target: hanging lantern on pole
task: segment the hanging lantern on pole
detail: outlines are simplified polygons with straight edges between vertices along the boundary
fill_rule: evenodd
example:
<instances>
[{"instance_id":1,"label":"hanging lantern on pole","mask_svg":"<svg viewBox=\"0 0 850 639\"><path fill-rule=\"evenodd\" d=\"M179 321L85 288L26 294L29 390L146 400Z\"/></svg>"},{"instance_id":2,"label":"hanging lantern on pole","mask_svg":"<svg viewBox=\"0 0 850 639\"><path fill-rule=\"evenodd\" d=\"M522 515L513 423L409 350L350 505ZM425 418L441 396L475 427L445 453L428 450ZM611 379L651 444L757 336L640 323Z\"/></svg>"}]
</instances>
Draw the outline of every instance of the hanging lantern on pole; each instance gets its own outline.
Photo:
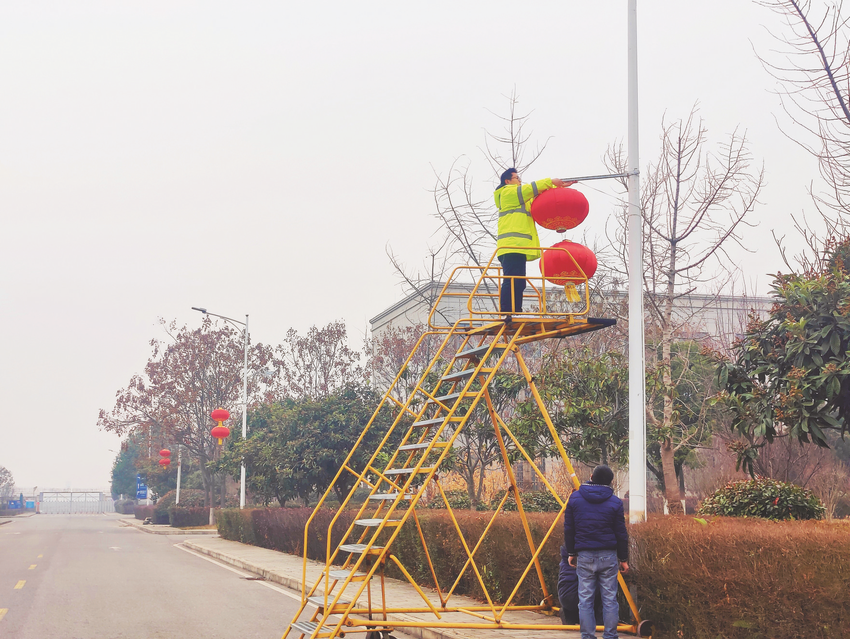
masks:
<instances>
[{"instance_id":1,"label":"hanging lantern on pole","mask_svg":"<svg viewBox=\"0 0 850 639\"><path fill-rule=\"evenodd\" d=\"M222 425L224 420L225 422L230 416L229 411L219 408L211 412L211 418L219 424L211 430L211 435L218 440L218 445L223 445L223 440L230 435L230 429Z\"/></svg>"},{"instance_id":2,"label":"hanging lantern on pole","mask_svg":"<svg viewBox=\"0 0 850 639\"><path fill-rule=\"evenodd\" d=\"M588 248L580 244L568 241L562 241L543 252L540 266L542 275L547 281L560 286L564 286L567 301L574 302L579 302L581 298L576 288L577 284L584 283L595 274L598 264L595 254Z\"/></svg>"},{"instance_id":3,"label":"hanging lantern on pole","mask_svg":"<svg viewBox=\"0 0 850 639\"><path fill-rule=\"evenodd\" d=\"M533 200L530 213L535 222L542 227L562 233L569 229L575 228L585 220L589 211L589 203L584 194L572 188L553 188L542 192Z\"/></svg>"},{"instance_id":4,"label":"hanging lantern on pole","mask_svg":"<svg viewBox=\"0 0 850 639\"><path fill-rule=\"evenodd\" d=\"M168 457L164 457L159 460L159 464L164 468L166 468L170 465L171 461Z\"/></svg>"},{"instance_id":5,"label":"hanging lantern on pole","mask_svg":"<svg viewBox=\"0 0 850 639\"><path fill-rule=\"evenodd\" d=\"M160 456L163 457L170 457L172 452L168 449L163 449L159 451Z\"/></svg>"}]
</instances>

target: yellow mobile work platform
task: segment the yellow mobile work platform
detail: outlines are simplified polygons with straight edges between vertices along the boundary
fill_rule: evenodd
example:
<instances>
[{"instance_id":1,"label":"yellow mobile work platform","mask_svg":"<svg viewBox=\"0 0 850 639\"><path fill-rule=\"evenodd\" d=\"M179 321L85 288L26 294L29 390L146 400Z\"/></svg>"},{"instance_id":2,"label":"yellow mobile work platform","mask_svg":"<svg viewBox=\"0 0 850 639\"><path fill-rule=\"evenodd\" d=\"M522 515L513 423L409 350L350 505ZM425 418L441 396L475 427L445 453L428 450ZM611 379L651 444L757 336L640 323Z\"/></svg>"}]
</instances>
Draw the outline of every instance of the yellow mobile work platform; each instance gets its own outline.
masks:
<instances>
[{"instance_id":1,"label":"yellow mobile work platform","mask_svg":"<svg viewBox=\"0 0 850 639\"><path fill-rule=\"evenodd\" d=\"M538 631L579 630L578 626L557 624L558 595L547 590L539 556L549 537L562 534L556 517L542 539L534 540L509 456L523 458L561 506L561 515L567 505L497 411L488 389L498 371L508 362L522 374L575 489L581 484L553 425L520 348L523 344L577 335L612 326L616 320L589 317L589 294L586 277L574 282L582 293L549 284L541 277L526 277L524 307L534 311L506 316L499 312L499 288L503 280L513 287L519 278L505 278L494 255L485 267L457 267L444 286L429 315L429 330L421 336L305 526L301 606L282 637L333 638L352 633L367 633L366 639L386 639L393 629L438 628ZM440 469L477 405L484 407L493 427L508 480L505 494L478 540L464 538L440 481ZM476 553L511 495L523 524L525 539L531 558L511 592L498 603L488 589ZM439 583L417 513L421 499L429 488L445 501L458 541L469 557L452 585ZM416 526L437 592L428 594L415 582L402 557L393 554L393 543L404 525ZM419 594L421 606L399 607L387 602L384 573L388 565L395 566ZM391 409L396 417L362 470L353 469L350 462L381 411ZM317 529L313 519L344 474L355 477L349 491L326 528ZM486 600L479 605L453 605L453 593L467 570L474 574ZM320 579L307 583L307 541L318 538L327 543L325 567ZM620 632L649 637L649 623L642 620L621 574L618 581L633 618L617 627ZM525 579L538 579L544 596L538 606L513 603ZM344 510L356 510L356 515L338 544L333 544L331 531ZM551 624L507 619L511 611L534 611L554 616ZM423 363L421 376L411 391L401 381L414 360ZM361 486L368 486L368 497L362 498Z\"/></svg>"}]
</instances>

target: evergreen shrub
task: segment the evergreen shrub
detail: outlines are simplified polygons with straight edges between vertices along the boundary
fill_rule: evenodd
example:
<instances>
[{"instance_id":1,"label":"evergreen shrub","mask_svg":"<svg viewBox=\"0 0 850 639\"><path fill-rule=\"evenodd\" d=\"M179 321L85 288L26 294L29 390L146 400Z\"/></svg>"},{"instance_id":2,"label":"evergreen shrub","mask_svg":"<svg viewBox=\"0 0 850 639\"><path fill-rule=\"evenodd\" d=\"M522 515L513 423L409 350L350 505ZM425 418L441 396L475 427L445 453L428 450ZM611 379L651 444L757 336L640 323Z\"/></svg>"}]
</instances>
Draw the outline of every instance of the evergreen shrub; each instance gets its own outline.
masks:
<instances>
[{"instance_id":1,"label":"evergreen shrub","mask_svg":"<svg viewBox=\"0 0 850 639\"><path fill-rule=\"evenodd\" d=\"M471 502L467 490L450 490L445 492L450 507L454 510L467 510L471 508ZM437 494L428 504L428 508L433 509L446 509L446 504L441 495Z\"/></svg>"},{"instance_id":2,"label":"evergreen shrub","mask_svg":"<svg viewBox=\"0 0 850 639\"><path fill-rule=\"evenodd\" d=\"M706 515L716 515L738 517L757 517L776 520L822 519L825 510L820 500L810 491L794 484L763 477L753 479L731 482L718 490L701 503L698 513Z\"/></svg>"},{"instance_id":3,"label":"evergreen shrub","mask_svg":"<svg viewBox=\"0 0 850 639\"><path fill-rule=\"evenodd\" d=\"M149 517L153 520L155 516L155 505L137 505L134 510L134 515L136 519L143 521Z\"/></svg>"},{"instance_id":4,"label":"evergreen shrub","mask_svg":"<svg viewBox=\"0 0 850 639\"><path fill-rule=\"evenodd\" d=\"M522 491L522 502L525 512L560 512L561 506L553 494L547 490L543 491ZM506 491L504 489L497 492L489 503L489 510L495 510L498 506L504 496ZM503 507L503 511L514 512L518 510L514 495L510 494Z\"/></svg>"},{"instance_id":5,"label":"evergreen shrub","mask_svg":"<svg viewBox=\"0 0 850 639\"><path fill-rule=\"evenodd\" d=\"M209 524L209 508L203 507L185 507L181 506L171 506L168 510L169 520L171 527L189 527L204 526ZM182 502L182 493L181 495L181 504Z\"/></svg>"}]
</instances>

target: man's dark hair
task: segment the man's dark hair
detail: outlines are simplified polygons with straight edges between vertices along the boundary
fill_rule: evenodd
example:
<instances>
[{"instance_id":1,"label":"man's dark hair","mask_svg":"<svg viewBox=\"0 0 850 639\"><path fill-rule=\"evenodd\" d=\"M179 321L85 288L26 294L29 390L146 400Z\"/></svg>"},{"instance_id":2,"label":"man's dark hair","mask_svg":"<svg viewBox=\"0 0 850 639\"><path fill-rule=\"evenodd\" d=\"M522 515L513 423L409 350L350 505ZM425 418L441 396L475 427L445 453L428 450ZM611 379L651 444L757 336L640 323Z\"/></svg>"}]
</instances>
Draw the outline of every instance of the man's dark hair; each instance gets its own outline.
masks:
<instances>
[{"instance_id":1,"label":"man's dark hair","mask_svg":"<svg viewBox=\"0 0 850 639\"><path fill-rule=\"evenodd\" d=\"M610 486L612 483L614 476L613 471L606 465L597 465L592 473L590 482L594 484Z\"/></svg>"},{"instance_id":2,"label":"man's dark hair","mask_svg":"<svg viewBox=\"0 0 850 639\"><path fill-rule=\"evenodd\" d=\"M500 187L505 186L507 180L511 179L513 174L518 172L516 168L509 168L501 174L500 178L501 180Z\"/></svg>"}]
</instances>

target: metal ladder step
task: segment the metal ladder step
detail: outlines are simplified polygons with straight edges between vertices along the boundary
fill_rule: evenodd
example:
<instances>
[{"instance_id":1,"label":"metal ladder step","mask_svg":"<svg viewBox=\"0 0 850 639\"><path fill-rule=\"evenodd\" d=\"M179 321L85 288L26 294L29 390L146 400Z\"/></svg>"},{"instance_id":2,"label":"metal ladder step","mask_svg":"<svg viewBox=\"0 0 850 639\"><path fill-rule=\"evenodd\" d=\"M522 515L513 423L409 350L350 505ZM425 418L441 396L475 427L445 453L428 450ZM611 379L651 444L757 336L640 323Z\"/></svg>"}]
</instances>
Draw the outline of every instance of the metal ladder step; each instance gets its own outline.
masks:
<instances>
[{"instance_id":1,"label":"metal ladder step","mask_svg":"<svg viewBox=\"0 0 850 639\"><path fill-rule=\"evenodd\" d=\"M352 574L351 571L342 569L343 570L331 570L328 574L331 579L342 581L346 580ZM354 572L351 581L364 581L368 573L358 572ZM324 576L324 572L321 574Z\"/></svg>"},{"instance_id":2,"label":"metal ladder step","mask_svg":"<svg viewBox=\"0 0 850 639\"><path fill-rule=\"evenodd\" d=\"M445 404L452 402L460 398L464 394L460 392L456 392L445 395L436 397L428 400L428 403L431 404L439 402Z\"/></svg>"},{"instance_id":3,"label":"metal ladder step","mask_svg":"<svg viewBox=\"0 0 850 639\"><path fill-rule=\"evenodd\" d=\"M368 496L370 500L379 501L395 501L398 497L400 493L382 493ZM403 499L409 500L413 498L413 494L409 493L405 493Z\"/></svg>"},{"instance_id":4,"label":"metal ladder step","mask_svg":"<svg viewBox=\"0 0 850 639\"><path fill-rule=\"evenodd\" d=\"M419 421L412 424L413 427L422 427L435 425L442 424L445 420L444 416L439 418L435 418Z\"/></svg>"},{"instance_id":5,"label":"metal ladder step","mask_svg":"<svg viewBox=\"0 0 850 639\"><path fill-rule=\"evenodd\" d=\"M307 598L307 601L321 608L325 608L325 600L323 596L312 596ZM341 607L350 605L351 601L339 600L333 608ZM333 602L334 596L329 594L328 598L328 602L331 603Z\"/></svg>"},{"instance_id":6,"label":"metal ladder step","mask_svg":"<svg viewBox=\"0 0 850 639\"><path fill-rule=\"evenodd\" d=\"M366 519L361 519L355 520L354 524L366 527L376 527L385 522L385 527L397 526L401 524L401 520L386 520L378 518L370 518Z\"/></svg>"},{"instance_id":7,"label":"metal ladder step","mask_svg":"<svg viewBox=\"0 0 850 639\"><path fill-rule=\"evenodd\" d=\"M382 546L373 546L369 547L367 544L345 544L338 547L341 552L348 552L358 554L377 554L385 548Z\"/></svg>"},{"instance_id":8,"label":"metal ladder step","mask_svg":"<svg viewBox=\"0 0 850 639\"><path fill-rule=\"evenodd\" d=\"M423 450L431 446L431 442L422 442L424 443L405 444L407 445L400 446L398 450L401 452L406 451ZM449 444L446 442L435 442L433 444L435 448L444 448Z\"/></svg>"},{"instance_id":9,"label":"metal ladder step","mask_svg":"<svg viewBox=\"0 0 850 639\"><path fill-rule=\"evenodd\" d=\"M464 370L449 374L441 377L440 382L453 382L461 380L469 377L475 374L475 368L469 368Z\"/></svg>"},{"instance_id":10,"label":"metal ladder step","mask_svg":"<svg viewBox=\"0 0 850 639\"><path fill-rule=\"evenodd\" d=\"M471 359L478 360L487 353L491 346L491 344L487 344L482 346L471 349L461 352L456 355L456 359ZM503 349L507 346L504 344L493 345L494 351L497 349Z\"/></svg>"},{"instance_id":11,"label":"metal ladder step","mask_svg":"<svg viewBox=\"0 0 850 639\"><path fill-rule=\"evenodd\" d=\"M401 468L397 469L392 469L383 471L383 474L388 476L401 475L406 475L413 474L416 469L414 468ZM433 468L428 467L424 467L419 470L420 473L425 473L430 472Z\"/></svg>"},{"instance_id":12,"label":"metal ladder step","mask_svg":"<svg viewBox=\"0 0 850 639\"><path fill-rule=\"evenodd\" d=\"M301 633L307 635L312 635L318 626L318 623L309 621L298 621L291 624L291 627ZM328 636L330 633L328 631Z\"/></svg>"}]
</instances>

